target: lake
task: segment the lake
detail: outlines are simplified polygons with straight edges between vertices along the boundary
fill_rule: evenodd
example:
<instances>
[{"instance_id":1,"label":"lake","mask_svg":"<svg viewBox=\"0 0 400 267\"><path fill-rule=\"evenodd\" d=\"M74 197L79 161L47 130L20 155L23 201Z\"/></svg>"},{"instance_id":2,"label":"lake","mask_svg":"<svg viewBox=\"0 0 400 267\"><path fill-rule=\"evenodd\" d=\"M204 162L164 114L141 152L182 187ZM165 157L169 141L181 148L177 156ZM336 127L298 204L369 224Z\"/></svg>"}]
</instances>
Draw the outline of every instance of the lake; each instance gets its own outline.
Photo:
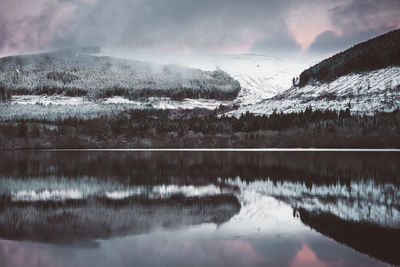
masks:
<instances>
[{"instance_id":1,"label":"lake","mask_svg":"<svg viewBox=\"0 0 400 267\"><path fill-rule=\"evenodd\" d=\"M399 241L400 237L400 152L313 151L81 151L0 151L0 266L16 266L246 266L377 266L400 265Z\"/></svg>"}]
</instances>

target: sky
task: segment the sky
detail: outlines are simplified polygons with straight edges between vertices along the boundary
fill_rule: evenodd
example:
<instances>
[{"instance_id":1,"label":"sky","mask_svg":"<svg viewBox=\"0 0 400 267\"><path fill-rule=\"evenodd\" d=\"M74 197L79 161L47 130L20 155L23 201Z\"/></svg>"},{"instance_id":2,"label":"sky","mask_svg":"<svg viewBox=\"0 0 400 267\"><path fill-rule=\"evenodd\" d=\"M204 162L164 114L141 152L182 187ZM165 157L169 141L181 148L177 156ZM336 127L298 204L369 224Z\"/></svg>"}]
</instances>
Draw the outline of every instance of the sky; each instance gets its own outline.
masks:
<instances>
[{"instance_id":1,"label":"sky","mask_svg":"<svg viewBox=\"0 0 400 267\"><path fill-rule=\"evenodd\" d=\"M230 53L237 54L252 53L274 55L320 54L331 54L350 47L355 44L386 32L400 27L400 0L175 0L13 0L0 0L0 56L29 53L81 46L95 45L107 50L137 53L181 53L185 54L208 53Z\"/></svg>"}]
</instances>

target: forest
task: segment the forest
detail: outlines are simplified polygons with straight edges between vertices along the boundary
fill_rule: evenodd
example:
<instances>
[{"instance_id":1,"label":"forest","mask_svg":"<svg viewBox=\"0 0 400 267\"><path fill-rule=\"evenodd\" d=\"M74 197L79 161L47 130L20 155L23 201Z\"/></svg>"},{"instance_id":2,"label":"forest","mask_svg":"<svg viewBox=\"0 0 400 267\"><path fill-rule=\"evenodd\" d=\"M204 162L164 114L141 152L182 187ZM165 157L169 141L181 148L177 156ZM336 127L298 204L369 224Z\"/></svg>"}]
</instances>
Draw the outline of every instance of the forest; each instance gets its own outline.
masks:
<instances>
[{"instance_id":1,"label":"forest","mask_svg":"<svg viewBox=\"0 0 400 267\"><path fill-rule=\"evenodd\" d=\"M200 110L196 112L187 110L178 111L151 109L136 109L122 112L116 115L111 115L88 119L70 118L48 121L44 119L30 119L4 122L0 124L0 139L2 148L43 147L61 147L65 148L88 147L204 147L285 147L341 147L345 146L358 147L400 147L400 111L396 110L389 113L378 113L371 115L363 115L351 112L349 108L345 110L314 110L309 106L305 111L290 113L276 113L260 116L248 112L237 117L218 114L217 110L208 112Z\"/></svg>"},{"instance_id":2,"label":"forest","mask_svg":"<svg viewBox=\"0 0 400 267\"><path fill-rule=\"evenodd\" d=\"M330 82L344 75L354 73L367 72L391 66L400 66L400 30L395 30L390 32L356 45L321 62L304 71L300 75L298 85L301 87L305 86L310 83L319 82L325 83Z\"/></svg>"},{"instance_id":3,"label":"forest","mask_svg":"<svg viewBox=\"0 0 400 267\"><path fill-rule=\"evenodd\" d=\"M20 56L13 56L0 58L0 92L7 91L13 95L26 95L30 94L39 95L52 95L56 94L70 96L86 96L92 99L96 99L115 96L123 96L130 99L136 99L152 97L169 97L173 99L194 98L203 98L223 100L234 100L241 89L239 82L221 70L205 71L173 65L158 65L136 60L128 60L110 57L81 54L76 54L72 51L63 50L48 53Z\"/></svg>"}]
</instances>

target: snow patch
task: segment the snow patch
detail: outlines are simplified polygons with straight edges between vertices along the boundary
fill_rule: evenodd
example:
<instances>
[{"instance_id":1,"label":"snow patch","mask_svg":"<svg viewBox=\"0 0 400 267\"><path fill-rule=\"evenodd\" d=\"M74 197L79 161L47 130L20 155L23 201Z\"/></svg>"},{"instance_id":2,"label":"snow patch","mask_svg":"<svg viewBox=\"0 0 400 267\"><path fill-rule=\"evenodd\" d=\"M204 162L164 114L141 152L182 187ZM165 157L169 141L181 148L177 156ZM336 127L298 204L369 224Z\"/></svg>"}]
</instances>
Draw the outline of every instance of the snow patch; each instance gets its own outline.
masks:
<instances>
[{"instance_id":1,"label":"snow patch","mask_svg":"<svg viewBox=\"0 0 400 267\"><path fill-rule=\"evenodd\" d=\"M221 188L215 185L196 186L160 185L151 187L145 186L131 186L125 189L120 186L113 184L97 184L93 181L88 180L87 182L79 183L65 180L63 185L55 185L51 179L47 184L36 182L25 184L22 181L17 187L13 182L3 179L1 183L3 187L2 192L6 194L10 192L12 202L13 201L28 201L32 202L39 201L61 201L79 199L86 199L92 197L105 197L109 199L125 199L131 197L145 197L149 199L161 199L170 197L174 195L182 195L186 197L198 197L211 196L232 193L232 190ZM12 188L27 188L31 186L35 189L28 190L24 189L16 190ZM10 191L6 188L12 189Z\"/></svg>"},{"instance_id":2,"label":"snow patch","mask_svg":"<svg viewBox=\"0 0 400 267\"><path fill-rule=\"evenodd\" d=\"M83 199L84 195L83 192L80 191L76 189L74 190L58 190L52 191L48 190L36 191L31 190L29 191L24 190L15 192L11 192L11 200L14 201L48 201L50 200L55 201L73 199Z\"/></svg>"}]
</instances>

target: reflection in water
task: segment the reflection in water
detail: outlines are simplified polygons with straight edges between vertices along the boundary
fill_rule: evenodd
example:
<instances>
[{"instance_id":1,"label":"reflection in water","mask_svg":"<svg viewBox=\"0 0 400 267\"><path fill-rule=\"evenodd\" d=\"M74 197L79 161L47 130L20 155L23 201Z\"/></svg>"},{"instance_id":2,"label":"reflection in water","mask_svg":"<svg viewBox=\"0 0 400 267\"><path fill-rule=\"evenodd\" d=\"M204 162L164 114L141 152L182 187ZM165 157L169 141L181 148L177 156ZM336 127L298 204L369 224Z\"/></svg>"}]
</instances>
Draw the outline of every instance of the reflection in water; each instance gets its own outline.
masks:
<instances>
[{"instance_id":1,"label":"reflection in water","mask_svg":"<svg viewBox=\"0 0 400 267\"><path fill-rule=\"evenodd\" d=\"M259 180L248 183L236 178L228 183L236 185L244 192L271 196L292 205L294 217L299 217L304 224L333 239L357 250L393 264L400 264L400 258L397 244L400 239L400 192L399 187L392 184L376 184L372 181L362 181L352 182L348 185L333 184L329 185L313 185L309 187L303 183L286 181L273 182L269 179L263 181ZM260 205L259 210L264 208Z\"/></svg>"},{"instance_id":2,"label":"reflection in water","mask_svg":"<svg viewBox=\"0 0 400 267\"><path fill-rule=\"evenodd\" d=\"M327 266L382 265L375 258L391 264L400 264L400 256L396 251L400 233L400 204L399 153L303 153L291 152L287 153L265 152L261 153L225 152L131 152L127 153L81 152L2 152L0 164L0 239L0 261L3 266L69 266L189 266L266 266Z\"/></svg>"},{"instance_id":3,"label":"reflection in water","mask_svg":"<svg viewBox=\"0 0 400 267\"><path fill-rule=\"evenodd\" d=\"M301 249L297 252L295 257L293 260L292 265L297 266L325 266L325 265L322 261L318 259L316 255L307 245L303 245Z\"/></svg>"},{"instance_id":4,"label":"reflection in water","mask_svg":"<svg viewBox=\"0 0 400 267\"><path fill-rule=\"evenodd\" d=\"M295 210L301 208L313 212L325 212L336 216L342 219L357 222L366 222L392 228L400 229L400 187L390 183L384 184L375 184L372 180L366 181L354 181L347 184L339 184L341 183L319 185L315 184L308 186L304 183L285 181L274 182L270 179L264 180L258 180L251 182L244 182L238 178L235 180L230 180L229 183L237 186L242 190L247 190L274 197L290 204Z\"/></svg>"},{"instance_id":5,"label":"reflection in water","mask_svg":"<svg viewBox=\"0 0 400 267\"><path fill-rule=\"evenodd\" d=\"M324 235L332 238L337 241L347 245L363 253L366 253L384 261L394 264L400 265L400 258L398 255L398 243L400 239L400 232L399 228L394 229L364 222L358 224L351 220L345 220L328 213L313 213L301 208L300 213L301 221Z\"/></svg>"},{"instance_id":6,"label":"reflection in water","mask_svg":"<svg viewBox=\"0 0 400 267\"><path fill-rule=\"evenodd\" d=\"M101 238L137 234L151 231L153 229L170 228L207 223L221 224L227 221L240 210L240 204L235 196L218 189L213 185L200 187L182 186L128 187L122 191L118 184L100 185L91 178L87 184L84 180L80 182L81 188L76 187L77 181L64 180L62 184L56 185L52 179L48 181L43 178L28 182L17 179L3 178L2 187L0 219L0 235L5 238L16 240L27 240L51 242L75 242L90 241ZM94 183L98 187L91 187ZM16 190L19 186L21 190ZM32 190L27 190L30 186Z\"/></svg>"}]
</instances>

